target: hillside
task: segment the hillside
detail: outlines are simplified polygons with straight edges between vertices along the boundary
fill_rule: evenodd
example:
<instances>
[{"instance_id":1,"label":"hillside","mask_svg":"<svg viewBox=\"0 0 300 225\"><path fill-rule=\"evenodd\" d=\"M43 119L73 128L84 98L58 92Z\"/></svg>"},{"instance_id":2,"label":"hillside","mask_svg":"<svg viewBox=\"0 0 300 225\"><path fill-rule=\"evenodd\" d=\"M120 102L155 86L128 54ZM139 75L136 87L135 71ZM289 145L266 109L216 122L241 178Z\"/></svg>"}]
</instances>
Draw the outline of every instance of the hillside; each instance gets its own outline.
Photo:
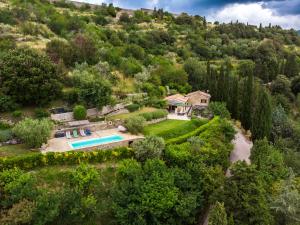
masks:
<instances>
[{"instance_id":1,"label":"hillside","mask_svg":"<svg viewBox=\"0 0 300 225\"><path fill-rule=\"evenodd\" d=\"M230 23L208 22L204 16L192 16L185 13L178 15L159 9L128 10L104 4L100 6L61 0L0 0L0 224L147 224L192 225L201 223L208 213L212 224L275 225L293 225L299 222L300 177L300 32L270 25L266 27L234 22ZM251 165L240 162L231 165L229 160L236 128L247 140L254 143L251 155ZM91 148L72 149L72 144L97 140L101 142L107 137L128 138L126 146L103 151L101 143ZM54 120L50 113L63 114L61 120ZM51 143L57 143L50 148L55 152L45 153ZM226 178L225 173L229 168L232 176ZM102 113L103 109L113 109L108 113Z\"/></svg>"}]
</instances>

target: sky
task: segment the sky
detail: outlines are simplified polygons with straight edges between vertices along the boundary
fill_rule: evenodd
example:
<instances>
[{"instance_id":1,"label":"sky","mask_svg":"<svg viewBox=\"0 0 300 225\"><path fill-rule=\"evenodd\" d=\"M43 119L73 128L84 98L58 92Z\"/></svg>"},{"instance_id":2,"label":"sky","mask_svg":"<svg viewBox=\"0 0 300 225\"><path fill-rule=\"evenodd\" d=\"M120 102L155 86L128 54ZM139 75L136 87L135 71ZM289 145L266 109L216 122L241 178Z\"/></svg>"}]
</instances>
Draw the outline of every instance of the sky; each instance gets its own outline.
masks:
<instances>
[{"instance_id":1,"label":"sky","mask_svg":"<svg viewBox=\"0 0 300 225\"><path fill-rule=\"evenodd\" d=\"M279 25L285 29L293 28L300 31L300 0L264 0L260 1L250 0L76 0L78 1L96 4L107 3L112 3L116 6L129 9L148 8L163 8L167 11L177 13L186 12L195 15L206 16L207 20L212 22L217 21L226 23L237 20L241 22L257 25L261 23L266 26L270 23L273 25Z\"/></svg>"}]
</instances>

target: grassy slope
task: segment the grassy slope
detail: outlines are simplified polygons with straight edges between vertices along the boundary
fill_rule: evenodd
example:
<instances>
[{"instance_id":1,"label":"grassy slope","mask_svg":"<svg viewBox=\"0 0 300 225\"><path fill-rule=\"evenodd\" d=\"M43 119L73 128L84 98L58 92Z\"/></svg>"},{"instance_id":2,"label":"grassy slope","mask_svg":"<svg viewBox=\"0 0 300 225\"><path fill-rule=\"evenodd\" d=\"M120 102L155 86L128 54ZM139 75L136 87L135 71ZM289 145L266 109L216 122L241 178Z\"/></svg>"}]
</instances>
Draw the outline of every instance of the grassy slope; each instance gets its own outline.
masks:
<instances>
[{"instance_id":1,"label":"grassy slope","mask_svg":"<svg viewBox=\"0 0 300 225\"><path fill-rule=\"evenodd\" d=\"M112 120L121 119L123 120L134 116L138 116L138 115L143 113L152 112L157 110L156 108L146 107L145 107L140 110L130 113L121 114L108 117L107 120Z\"/></svg>"},{"instance_id":2,"label":"grassy slope","mask_svg":"<svg viewBox=\"0 0 300 225\"><path fill-rule=\"evenodd\" d=\"M148 135L152 135L159 136L165 139L166 140L179 136L183 135L190 132L194 130L198 127L202 125L207 122L205 120L201 121L196 121L190 120L192 121L172 120L167 120L159 123L150 125L145 128L145 134Z\"/></svg>"},{"instance_id":3,"label":"grassy slope","mask_svg":"<svg viewBox=\"0 0 300 225\"><path fill-rule=\"evenodd\" d=\"M0 147L0 157L10 157L22 155L27 154L33 154L34 152L30 149L24 145L22 144L18 144L20 145L12 145L4 146Z\"/></svg>"}]
</instances>

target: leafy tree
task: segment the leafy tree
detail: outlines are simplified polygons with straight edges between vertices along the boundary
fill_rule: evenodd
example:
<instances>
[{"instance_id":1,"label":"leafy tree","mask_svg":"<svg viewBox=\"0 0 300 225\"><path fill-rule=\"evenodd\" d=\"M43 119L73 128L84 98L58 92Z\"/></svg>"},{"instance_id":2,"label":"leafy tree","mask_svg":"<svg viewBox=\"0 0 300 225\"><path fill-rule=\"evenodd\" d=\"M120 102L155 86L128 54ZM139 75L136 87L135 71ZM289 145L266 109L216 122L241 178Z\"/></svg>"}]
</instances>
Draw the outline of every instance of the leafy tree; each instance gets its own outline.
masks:
<instances>
[{"instance_id":1,"label":"leafy tree","mask_svg":"<svg viewBox=\"0 0 300 225\"><path fill-rule=\"evenodd\" d=\"M41 147L42 143L47 143L47 141L50 136L53 125L51 121L47 119L37 120L26 118L18 123L13 129L13 133L19 138L26 144L30 147L35 148Z\"/></svg>"},{"instance_id":2,"label":"leafy tree","mask_svg":"<svg viewBox=\"0 0 300 225\"><path fill-rule=\"evenodd\" d=\"M77 34L74 38L71 43L71 45L73 49L75 57L75 62L81 63L86 62L89 64L93 64L97 63L98 59L97 54L97 50L94 41L89 37L83 34Z\"/></svg>"},{"instance_id":3,"label":"leafy tree","mask_svg":"<svg viewBox=\"0 0 300 225\"><path fill-rule=\"evenodd\" d=\"M73 110L73 114L75 119L78 120L82 120L86 119L87 113L87 111L85 107L81 105L76 105Z\"/></svg>"},{"instance_id":4,"label":"leafy tree","mask_svg":"<svg viewBox=\"0 0 300 225\"><path fill-rule=\"evenodd\" d=\"M92 107L96 107L100 109L104 106L108 105L111 101L111 92L112 92L110 84L107 81L103 80L93 80L86 79L88 80L82 80L82 82L79 87L78 93L79 99L79 101L85 103L87 106Z\"/></svg>"},{"instance_id":5,"label":"leafy tree","mask_svg":"<svg viewBox=\"0 0 300 225\"><path fill-rule=\"evenodd\" d=\"M286 61L284 69L285 69L284 74L288 77L294 77L299 75L300 69L300 64L298 58L297 60L297 55L293 53L290 54L289 53Z\"/></svg>"},{"instance_id":6,"label":"leafy tree","mask_svg":"<svg viewBox=\"0 0 300 225\"><path fill-rule=\"evenodd\" d=\"M260 91L257 101L257 103L253 116L252 127L251 131L254 139L262 139L265 137L269 138L271 130L272 124L272 111L270 99L269 95L263 87Z\"/></svg>"},{"instance_id":7,"label":"leafy tree","mask_svg":"<svg viewBox=\"0 0 300 225\"><path fill-rule=\"evenodd\" d=\"M2 92L7 95L12 97L16 102L25 105L29 105L34 104L38 105L45 104L59 96L61 89L61 85L59 81L59 76L55 67L48 58L32 50L26 49L16 49L0 55L0 62L1 72L0 70L1 88Z\"/></svg>"},{"instance_id":8,"label":"leafy tree","mask_svg":"<svg viewBox=\"0 0 300 225\"><path fill-rule=\"evenodd\" d=\"M290 177L281 184L278 195L275 196L272 202L271 207L275 212L278 219L278 221L280 221L284 224L291 225L298 224L300 220L300 195L299 188L296 187L295 183L295 178L293 174L291 174Z\"/></svg>"},{"instance_id":9,"label":"leafy tree","mask_svg":"<svg viewBox=\"0 0 300 225\"><path fill-rule=\"evenodd\" d=\"M294 94L294 95L298 95L296 94L300 93L300 76L297 76L296 78L295 76L291 83L291 87L292 91Z\"/></svg>"},{"instance_id":10,"label":"leafy tree","mask_svg":"<svg viewBox=\"0 0 300 225\"><path fill-rule=\"evenodd\" d=\"M232 176L228 178L225 182L224 186L223 201L226 207L227 216L228 215L232 214L235 224L246 225L265 225L271 223L271 216L268 204L267 203L266 194L264 189L264 185L258 172L255 168L255 166L248 165L244 162L239 162L234 164L231 168L231 172Z\"/></svg>"},{"instance_id":11,"label":"leafy tree","mask_svg":"<svg viewBox=\"0 0 300 225\"><path fill-rule=\"evenodd\" d=\"M46 52L49 57L53 62L57 64L62 60L65 65L69 66L73 65L74 61L73 63L74 58L71 46L68 42L58 39L54 39L47 43L46 48Z\"/></svg>"},{"instance_id":12,"label":"leafy tree","mask_svg":"<svg viewBox=\"0 0 300 225\"><path fill-rule=\"evenodd\" d=\"M229 120L230 116L230 113L227 108L226 105L226 103L222 102L211 102L209 105L208 109L210 110L212 114L216 116L220 116L222 118L228 118Z\"/></svg>"},{"instance_id":13,"label":"leafy tree","mask_svg":"<svg viewBox=\"0 0 300 225\"><path fill-rule=\"evenodd\" d=\"M228 225L227 218L226 209L225 211L224 203L216 202L212 209L211 210L209 214L209 220L208 224L211 225Z\"/></svg>"},{"instance_id":14,"label":"leafy tree","mask_svg":"<svg viewBox=\"0 0 300 225\"><path fill-rule=\"evenodd\" d=\"M125 120L125 126L128 130L130 133L134 134L138 134L143 132L144 130L145 123L146 121L143 117L139 116L134 116L136 117L131 117Z\"/></svg>"},{"instance_id":15,"label":"leafy tree","mask_svg":"<svg viewBox=\"0 0 300 225\"><path fill-rule=\"evenodd\" d=\"M256 141L251 151L251 162L256 165L258 170L262 172L262 176L263 176L267 186L275 181L277 181L285 177L287 170L285 166L284 161L283 155L280 151L270 144L268 143L267 139L262 139L264 140L260 140Z\"/></svg>"},{"instance_id":16,"label":"leafy tree","mask_svg":"<svg viewBox=\"0 0 300 225\"><path fill-rule=\"evenodd\" d=\"M271 84L271 90L272 94L282 94L286 96L287 97L291 97L291 83L288 78L282 75L278 75L280 76L277 76L276 80L274 80Z\"/></svg>"},{"instance_id":17,"label":"leafy tree","mask_svg":"<svg viewBox=\"0 0 300 225\"><path fill-rule=\"evenodd\" d=\"M272 120L271 139L274 141L281 137L286 138L291 136L293 131L287 115L284 109L281 105L278 105L272 113Z\"/></svg>"},{"instance_id":18,"label":"leafy tree","mask_svg":"<svg viewBox=\"0 0 300 225\"><path fill-rule=\"evenodd\" d=\"M135 156L139 162L144 162L148 159L151 159L160 158L161 156L165 146L164 141L162 138L154 136L148 136L144 139L136 142L132 146L135 152Z\"/></svg>"},{"instance_id":19,"label":"leafy tree","mask_svg":"<svg viewBox=\"0 0 300 225\"><path fill-rule=\"evenodd\" d=\"M149 160L144 164L142 165L133 160L124 160L117 170L117 174L116 183L112 190L113 206L114 213L119 224L194 224L195 220L195 212L197 204L197 196L196 192L182 191L186 188L190 187L189 182L193 179L181 169L171 169L167 167L163 161L157 160Z\"/></svg>"},{"instance_id":20,"label":"leafy tree","mask_svg":"<svg viewBox=\"0 0 300 225\"><path fill-rule=\"evenodd\" d=\"M15 102L12 98L12 97L5 95L0 95L0 111L3 112L7 112L15 110L17 108L17 104Z\"/></svg>"}]
</instances>

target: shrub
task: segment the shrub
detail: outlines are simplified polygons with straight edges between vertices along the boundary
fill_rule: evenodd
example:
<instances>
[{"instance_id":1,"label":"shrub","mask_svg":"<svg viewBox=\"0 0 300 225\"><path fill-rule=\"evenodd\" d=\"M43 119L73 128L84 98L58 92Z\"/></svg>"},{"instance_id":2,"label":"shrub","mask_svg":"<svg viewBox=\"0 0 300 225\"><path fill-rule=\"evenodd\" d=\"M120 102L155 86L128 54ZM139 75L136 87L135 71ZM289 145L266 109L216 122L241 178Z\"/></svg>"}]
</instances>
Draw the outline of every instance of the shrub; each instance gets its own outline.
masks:
<instances>
[{"instance_id":1,"label":"shrub","mask_svg":"<svg viewBox=\"0 0 300 225\"><path fill-rule=\"evenodd\" d=\"M157 110L157 111L145 113L140 114L141 117L142 115L143 119L144 117L146 121L151 121L151 120L163 118L167 116L168 112L165 110Z\"/></svg>"},{"instance_id":2,"label":"shrub","mask_svg":"<svg viewBox=\"0 0 300 225\"><path fill-rule=\"evenodd\" d=\"M20 118L22 115L22 111L18 110L17 110L13 112L12 111L12 116L15 118Z\"/></svg>"},{"instance_id":3,"label":"shrub","mask_svg":"<svg viewBox=\"0 0 300 225\"><path fill-rule=\"evenodd\" d=\"M14 101L10 96L2 95L0 95L0 112L6 112L15 110L17 108L17 104Z\"/></svg>"},{"instance_id":4,"label":"shrub","mask_svg":"<svg viewBox=\"0 0 300 225\"><path fill-rule=\"evenodd\" d=\"M135 134L143 133L145 125L145 120L144 118L140 116L135 116L137 117L132 117L125 120L125 126L130 133Z\"/></svg>"},{"instance_id":5,"label":"shrub","mask_svg":"<svg viewBox=\"0 0 300 225\"><path fill-rule=\"evenodd\" d=\"M222 118L226 118L230 119L231 116L229 111L228 110L226 106L226 103L222 102L212 102L210 103L208 108L211 113L216 116L220 116Z\"/></svg>"},{"instance_id":6,"label":"shrub","mask_svg":"<svg viewBox=\"0 0 300 225\"><path fill-rule=\"evenodd\" d=\"M165 148L165 144L163 139L159 137L153 136L149 136L144 139L136 142L133 144L133 148L135 156L136 157L138 161L144 162L148 159L160 158L163 150Z\"/></svg>"},{"instance_id":7,"label":"shrub","mask_svg":"<svg viewBox=\"0 0 300 225\"><path fill-rule=\"evenodd\" d=\"M36 148L37 147L41 147L42 144L47 142L48 138L50 137L51 131L53 125L51 121L47 119L38 120L34 120L29 118L27 118L22 121L19 122L13 129L13 133L27 145L30 147Z\"/></svg>"},{"instance_id":8,"label":"shrub","mask_svg":"<svg viewBox=\"0 0 300 225\"><path fill-rule=\"evenodd\" d=\"M12 136L12 131L9 129L5 129L7 130L0 130L0 142L4 142L9 140L12 139L13 135Z\"/></svg>"},{"instance_id":9,"label":"shrub","mask_svg":"<svg viewBox=\"0 0 300 225\"><path fill-rule=\"evenodd\" d=\"M16 167L22 169L26 170L30 170L39 167L55 165L70 165L79 164L83 162L94 163L101 163L114 160L119 160L133 157L133 152L128 148L123 147L118 149L107 150L103 151L103 150L87 152L67 152L61 153L57 152L53 152L45 154L39 153L28 154L20 156L14 157L5 158L5 157L0 158L0 171L7 169L11 169Z\"/></svg>"},{"instance_id":10,"label":"shrub","mask_svg":"<svg viewBox=\"0 0 300 225\"><path fill-rule=\"evenodd\" d=\"M11 128L11 125L3 121L0 121L0 130L3 130Z\"/></svg>"},{"instance_id":11,"label":"shrub","mask_svg":"<svg viewBox=\"0 0 300 225\"><path fill-rule=\"evenodd\" d=\"M140 107L140 105L136 104L132 104L127 106L126 107L126 108L129 112L133 112L138 110Z\"/></svg>"},{"instance_id":12,"label":"shrub","mask_svg":"<svg viewBox=\"0 0 300 225\"><path fill-rule=\"evenodd\" d=\"M74 116L75 119L78 120L82 120L86 119L87 113L87 111L85 107L81 105L76 105L78 106L75 106L73 110Z\"/></svg>"},{"instance_id":13,"label":"shrub","mask_svg":"<svg viewBox=\"0 0 300 225\"><path fill-rule=\"evenodd\" d=\"M35 117L39 119L44 118L46 118L50 116L50 113L46 110L41 108L37 108L36 110L35 108Z\"/></svg>"}]
</instances>

